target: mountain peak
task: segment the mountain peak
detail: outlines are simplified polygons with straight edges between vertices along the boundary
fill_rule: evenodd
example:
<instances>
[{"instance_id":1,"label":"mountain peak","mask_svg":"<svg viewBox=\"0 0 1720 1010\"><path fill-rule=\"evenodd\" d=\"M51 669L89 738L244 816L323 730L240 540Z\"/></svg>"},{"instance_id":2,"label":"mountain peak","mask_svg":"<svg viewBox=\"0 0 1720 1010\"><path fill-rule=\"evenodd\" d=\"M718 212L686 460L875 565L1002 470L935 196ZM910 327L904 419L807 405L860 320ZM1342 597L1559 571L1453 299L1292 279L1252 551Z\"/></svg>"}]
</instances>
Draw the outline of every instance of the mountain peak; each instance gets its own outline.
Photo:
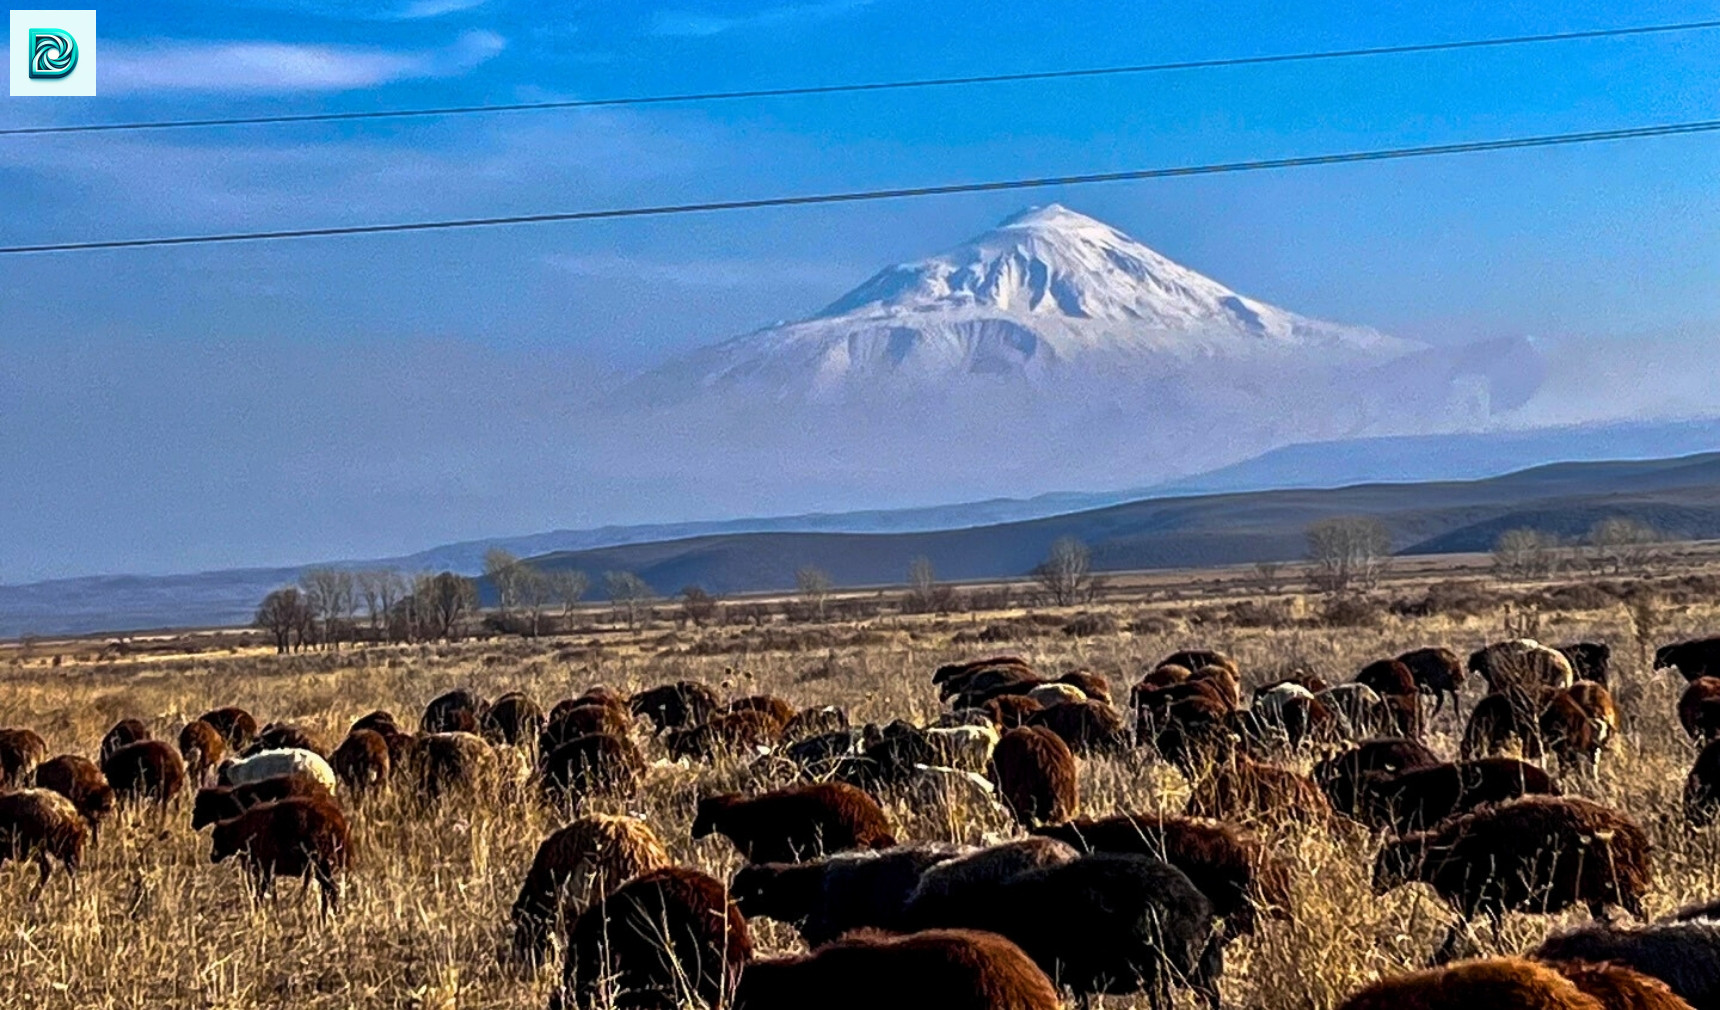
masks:
<instances>
[{"instance_id":1,"label":"mountain peak","mask_svg":"<svg viewBox=\"0 0 1720 1010\"><path fill-rule=\"evenodd\" d=\"M1107 225L1091 217L1072 210L1061 204L1053 203L1041 206L1030 206L1007 217L997 225L998 229L1021 228L1076 228L1097 227L1109 231L1115 231Z\"/></svg>"}]
</instances>

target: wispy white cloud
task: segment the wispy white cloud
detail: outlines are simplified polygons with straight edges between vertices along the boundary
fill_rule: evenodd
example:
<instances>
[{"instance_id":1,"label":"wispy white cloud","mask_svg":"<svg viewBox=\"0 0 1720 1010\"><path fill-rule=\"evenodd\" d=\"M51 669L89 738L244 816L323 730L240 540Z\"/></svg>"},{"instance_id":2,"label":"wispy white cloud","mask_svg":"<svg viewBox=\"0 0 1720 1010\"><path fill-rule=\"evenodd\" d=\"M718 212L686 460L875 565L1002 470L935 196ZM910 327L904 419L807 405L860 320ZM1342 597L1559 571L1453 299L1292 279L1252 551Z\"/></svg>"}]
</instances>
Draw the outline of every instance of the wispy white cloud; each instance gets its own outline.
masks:
<instances>
[{"instance_id":1,"label":"wispy white cloud","mask_svg":"<svg viewBox=\"0 0 1720 1010\"><path fill-rule=\"evenodd\" d=\"M576 277L609 280L634 281L692 289L728 290L746 288L809 286L836 289L851 285L863 275L861 269L830 261L778 259L703 259L669 261L609 254L567 254L550 254L543 259L546 265Z\"/></svg>"},{"instance_id":2,"label":"wispy white cloud","mask_svg":"<svg viewBox=\"0 0 1720 1010\"><path fill-rule=\"evenodd\" d=\"M401 21L430 19L485 6L488 0L396 0L390 3L379 4L371 0L250 0L250 6L297 11L321 17L371 21Z\"/></svg>"},{"instance_id":3,"label":"wispy white cloud","mask_svg":"<svg viewBox=\"0 0 1720 1010\"><path fill-rule=\"evenodd\" d=\"M870 6L873 0L828 0L824 2L781 5L743 13L714 13L686 10L662 10L653 15L651 27L654 34L669 36L692 37L712 36L739 29L756 29L787 26L842 16Z\"/></svg>"},{"instance_id":4,"label":"wispy white cloud","mask_svg":"<svg viewBox=\"0 0 1720 1010\"><path fill-rule=\"evenodd\" d=\"M465 33L447 47L428 50L394 50L370 47L311 45L262 41L205 41L161 40L139 43L113 43L103 46L101 73L103 92L197 91L210 92L275 92L351 90L411 79L453 76L469 70L493 58L505 48L506 40L494 32L476 30Z\"/></svg>"}]
</instances>

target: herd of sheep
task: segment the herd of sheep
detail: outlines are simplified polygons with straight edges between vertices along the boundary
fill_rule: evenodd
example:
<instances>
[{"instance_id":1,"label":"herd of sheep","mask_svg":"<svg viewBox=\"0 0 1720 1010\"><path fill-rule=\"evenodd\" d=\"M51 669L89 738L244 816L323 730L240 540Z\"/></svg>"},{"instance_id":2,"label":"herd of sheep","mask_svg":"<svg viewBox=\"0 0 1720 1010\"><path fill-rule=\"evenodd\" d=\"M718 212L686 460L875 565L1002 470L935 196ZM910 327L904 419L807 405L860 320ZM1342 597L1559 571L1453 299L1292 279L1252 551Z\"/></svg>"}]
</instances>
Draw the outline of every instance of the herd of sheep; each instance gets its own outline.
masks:
<instances>
[{"instance_id":1,"label":"herd of sheep","mask_svg":"<svg viewBox=\"0 0 1720 1010\"><path fill-rule=\"evenodd\" d=\"M495 784L530 792L566 821L539 846L512 908L509 958L530 967L562 953L562 978L551 1007L875 1008L885 1001L904 1010L1053 1010L1062 999L1138 993L1160 1008L1181 988L1217 1008L1227 945L1295 915L1293 870L1245 825L1295 823L1312 830L1372 833L1374 891L1424 882L1450 907L1454 921L1429 970L1385 979L1350 996L1348 1010L1449 1006L1632 1010L1720 1010L1720 902L1634 927L1607 918L1615 907L1641 920L1653 880L1647 834L1625 813L1565 792L1543 765L1551 757L1566 781L1594 774L1618 726L1606 645L1507 641L1462 657L1433 647L1368 664L1346 684L1302 676L1258 686L1244 705L1238 664L1214 650L1168 655L1117 698L1105 678L1081 670L1050 676L1011 656L941 666L931 678L943 711L931 722L852 726L840 707L801 709L768 694L731 699L690 680L625 695L600 685L545 710L520 692L488 700L461 689L431 700L410 732L385 710L364 715L332 749L305 729L221 707L187 724L170 744L134 718L114 725L95 756L55 755L32 729L0 729L0 858L35 862L38 895L59 863L74 882L86 850L121 803L170 817L189 794L193 830L210 829L212 861L236 858L262 893L280 876L315 881L325 914L335 914L354 851L345 809L385 789L430 802ZM699 797L691 837L724 836L746 862L728 883L673 861L653 826L638 818L590 812L591 801L635 797L653 760L756 763L779 788ZM1655 661L1689 680L1677 716L1702 749L1685 785L1685 818L1698 827L1720 815L1720 676L1720 638L1664 646ZM958 791L1001 806L1023 829L1018 838L982 847L903 839L878 798ZM1169 763L1189 781L1185 811L1081 816L1080 763L1098 754ZM1523 958L1466 959L1478 918L1499 929L1506 912L1545 914L1587 908L1594 921L1551 937ZM1458 755L1445 761L1423 741L1428 695L1438 713L1473 674L1488 691L1467 715ZM748 922L763 918L793 925L810 953L755 958ZM1319 755L1307 776L1295 758Z\"/></svg>"}]
</instances>

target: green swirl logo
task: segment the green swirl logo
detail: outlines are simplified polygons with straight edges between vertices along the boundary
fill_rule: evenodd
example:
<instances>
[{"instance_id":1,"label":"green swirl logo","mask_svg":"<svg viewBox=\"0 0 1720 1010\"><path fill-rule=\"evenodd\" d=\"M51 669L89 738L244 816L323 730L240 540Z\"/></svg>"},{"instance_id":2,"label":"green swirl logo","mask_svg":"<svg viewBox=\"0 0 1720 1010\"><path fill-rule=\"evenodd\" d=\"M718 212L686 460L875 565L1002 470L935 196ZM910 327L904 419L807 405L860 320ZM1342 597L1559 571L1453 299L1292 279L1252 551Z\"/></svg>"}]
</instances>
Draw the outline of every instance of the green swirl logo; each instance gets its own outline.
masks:
<instances>
[{"instance_id":1,"label":"green swirl logo","mask_svg":"<svg viewBox=\"0 0 1720 1010\"><path fill-rule=\"evenodd\" d=\"M33 29L28 31L29 53L28 76L33 79L61 79L72 73L78 62L78 51L76 41L69 32L58 29Z\"/></svg>"}]
</instances>

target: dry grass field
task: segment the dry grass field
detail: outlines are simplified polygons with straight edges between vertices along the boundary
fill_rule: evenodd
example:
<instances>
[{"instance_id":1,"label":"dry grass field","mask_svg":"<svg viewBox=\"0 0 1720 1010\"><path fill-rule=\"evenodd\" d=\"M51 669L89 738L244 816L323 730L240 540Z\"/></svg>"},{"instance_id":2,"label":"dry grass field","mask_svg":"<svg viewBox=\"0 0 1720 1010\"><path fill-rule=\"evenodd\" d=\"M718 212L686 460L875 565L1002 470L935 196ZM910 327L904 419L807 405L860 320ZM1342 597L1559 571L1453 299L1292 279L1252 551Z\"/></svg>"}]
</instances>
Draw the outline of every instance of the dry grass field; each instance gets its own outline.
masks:
<instances>
[{"instance_id":1,"label":"dry grass field","mask_svg":"<svg viewBox=\"0 0 1720 1010\"><path fill-rule=\"evenodd\" d=\"M57 752L94 755L103 732L120 717L141 717L165 740L204 709L238 703L265 719L300 721L337 743L354 717L382 707L413 723L425 702L449 688L469 686L488 696L524 689L547 707L598 682L630 691L675 678L699 679L733 694L771 692L800 705L846 705L856 722L934 718L938 705L928 677L939 662L1012 651L1052 674L1082 667L1107 676L1119 694L1163 654L1199 643L1232 653L1253 685L1299 668L1344 681L1368 661L1427 644L1464 651L1523 630L1551 643L1589 639L1613 644L1615 689L1626 721L1593 782L1566 785L1635 815L1656 844L1653 915L1720 894L1720 838L1682 824L1679 793L1694 752L1672 714L1681 680L1645 669L1640 649L1720 627L1720 605L1703 579L1682 575L1636 593L1635 612L1616 596L1586 588L1534 588L1531 609L1481 582L1439 587L1434 576L1391 583L1368 606L1332 609L1315 597L1242 595L1172 586L1078 610L871 618L851 623L622 629L602 626L575 637L376 647L281 657L210 638L200 654L113 658L80 644L0 649L0 725L34 727ZM0 1006L26 1008L543 1008L559 973L553 966L526 978L497 960L509 934L507 913L536 845L557 823L530 798L499 795L424 810L403 795L350 805L358 852L341 913L323 922L314 897L285 881L274 898L255 902L234 865L210 865L208 836L190 831L188 802L159 825L149 813L128 812L108 825L75 886L58 874L35 905L27 902L35 870L14 864L0 870ZM1451 920L1433 894L1417 885L1377 899L1367 887L1374 843L1361 829L1265 831L1296 869L1297 918L1232 944L1223 990L1227 1007L1326 1008L1373 977L1424 965ZM692 843L688 831L696 798L709 791L760 785L749 768L668 764L660 747L639 736L655 763L643 794L627 808L650 821L678 859L727 879L738 859L721 837ZM1181 809L1188 788L1171 768L1134 757L1083 761L1083 812ZM904 838L979 842L1016 833L1001 811L961 804L939 808L894 801L886 805ZM1561 921L1518 915L1508 919L1504 949L1524 950ZM796 949L791 929L759 920L755 930L763 951ZM1451 756L1461 727L1449 710L1432 723L1431 745ZM1116 996L1107 1007L1146 1006Z\"/></svg>"}]
</instances>

